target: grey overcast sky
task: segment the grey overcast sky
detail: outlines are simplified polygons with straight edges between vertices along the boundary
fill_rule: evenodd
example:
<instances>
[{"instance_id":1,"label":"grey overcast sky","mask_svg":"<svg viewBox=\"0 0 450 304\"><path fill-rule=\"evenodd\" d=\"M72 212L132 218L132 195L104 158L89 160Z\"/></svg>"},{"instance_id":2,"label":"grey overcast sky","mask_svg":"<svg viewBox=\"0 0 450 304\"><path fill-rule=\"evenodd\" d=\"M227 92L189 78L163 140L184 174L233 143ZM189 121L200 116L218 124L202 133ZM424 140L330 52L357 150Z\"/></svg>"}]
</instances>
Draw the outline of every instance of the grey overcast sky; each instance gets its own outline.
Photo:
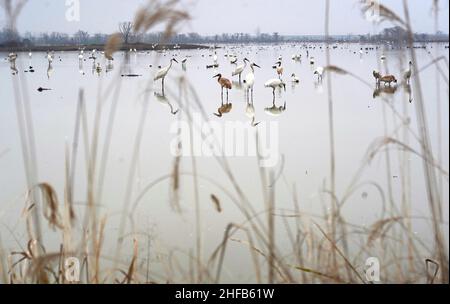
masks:
<instances>
[{"instance_id":1,"label":"grey overcast sky","mask_svg":"<svg viewBox=\"0 0 450 304\"><path fill-rule=\"evenodd\" d=\"M315 35L324 33L324 14L325 0L204 0L182 0L182 6L188 7L193 19L181 29L181 32L197 32L201 34L212 34L241 32L248 33L265 32L269 33L276 32L287 35L292 34L308 34ZM148 0L78 0L80 4L80 22L69 22L66 18L66 0L29 0L18 19L18 30L23 33L29 31L34 33L55 31L73 33L80 29L95 33L111 33L117 31L118 22L132 20L135 12L141 5L145 4ZM331 7L332 18L331 23L332 34L349 34L373 33L378 30L363 17L360 11L359 0L331 0ZM433 0L408 0L415 32L434 32L434 19L431 12ZM449 33L449 0L440 0L440 20L439 29L445 33ZM402 0L380 0L384 5L394 10L398 15L403 16ZM4 26L5 20L3 10L0 14L0 26Z\"/></svg>"}]
</instances>

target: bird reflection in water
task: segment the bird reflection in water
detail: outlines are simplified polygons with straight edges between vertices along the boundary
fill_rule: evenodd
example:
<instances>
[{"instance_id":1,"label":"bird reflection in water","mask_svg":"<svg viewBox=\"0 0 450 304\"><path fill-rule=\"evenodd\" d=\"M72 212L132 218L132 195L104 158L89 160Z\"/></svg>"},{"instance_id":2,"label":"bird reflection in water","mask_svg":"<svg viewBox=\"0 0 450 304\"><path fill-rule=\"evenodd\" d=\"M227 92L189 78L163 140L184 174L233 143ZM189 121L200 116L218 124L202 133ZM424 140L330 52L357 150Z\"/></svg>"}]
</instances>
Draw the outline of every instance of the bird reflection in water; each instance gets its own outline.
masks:
<instances>
[{"instance_id":1,"label":"bird reflection in water","mask_svg":"<svg viewBox=\"0 0 450 304\"><path fill-rule=\"evenodd\" d=\"M50 79L52 74L53 74L54 69L53 68L52 62L50 61L48 62L47 75L48 79Z\"/></svg>"},{"instance_id":2,"label":"bird reflection in water","mask_svg":"<svg viewBox=\"0 0 450 304\"><path fill-rule=\"evenodd\" d=\"M277 106L276 103L276 98L274 94L273 96L273 100L272 107L269 107L264 109L265 113L271 116L275 116L275 117L279 116L285 112L287 108L286 106L286 102L285 101L283 106Z\"/></svg>"},{"instance_id":3,"label":"bird reflection in water","mask_svg":"<svg viewBox=\"0 0 450 304\"><path fill-rule=\"evenodd\" d=\"M406 94L407 94L409 103L412 103L413 101L411 85L409 83L405 83L403 86L404 89Z\"/></svg>"},{"instance_id":4,"label":"bird reflection in water","mask_svg":"<svg viewBox=\"0 0 450 304\"><path fill-rule=\"evenodd\" d=\"M218 113L214 113L215 116L222 118L224 114L228 114L232 111L233 107L233 104L228 101L228 98L225 104L223 101L223 98L222 101L221 105L218 109Z\"/></svg>"},{"instance_id":5,"label":"bird reflection in water","mask_svg":"<svg viewBox=\"0 0 450 304\"><path fill-rule=\"evenodd\" d=\"M394 95L398 92L399 87L397 86L389 86L377 85L374 90L373 95L373 99L387 97ZM413 103L412 91L411 87L408 83L403 83L402 87L408 98L409 103Z\"/></svg>"},{"instance_id":6,"label":"bird reflection in water","mask_svg":"<svg viewBox=\"0 0 450 304\"><path fill-rule=\"evenodd\" d=\"M176 115L179 111L178 108L176 111L172 104L165 95L164 91L163 89L162 94L155 92L154 94L157 100L157 101L166 106L169 108L170 112L172 115Z\"/></svg>"},{"instance_id":7,"label":"bird reflection in water","mask_svg":"<svg viewBox=\"0 0 450 304\"><path fill-rule=\"evenodd\" d=\"M260 123L261 122L256 122L256 113L254 105L253 94L246 94L246 108L245 113L246 111L246 115L251 121L251 125L254 127L258 126Z\"/></svg>"},{"instance_id":8,"label":"bird reflection in water","mask_svg":"<svg viewBox=\"0 0 450 304\"><path fill-rule=\"evenodd\" d=\"M385 96L394 95L397 91L397 87L395 86L376 86L376 87L373 93L373 98L376 99L377 97L381 97Z\"/></svg>"}]
</instances>

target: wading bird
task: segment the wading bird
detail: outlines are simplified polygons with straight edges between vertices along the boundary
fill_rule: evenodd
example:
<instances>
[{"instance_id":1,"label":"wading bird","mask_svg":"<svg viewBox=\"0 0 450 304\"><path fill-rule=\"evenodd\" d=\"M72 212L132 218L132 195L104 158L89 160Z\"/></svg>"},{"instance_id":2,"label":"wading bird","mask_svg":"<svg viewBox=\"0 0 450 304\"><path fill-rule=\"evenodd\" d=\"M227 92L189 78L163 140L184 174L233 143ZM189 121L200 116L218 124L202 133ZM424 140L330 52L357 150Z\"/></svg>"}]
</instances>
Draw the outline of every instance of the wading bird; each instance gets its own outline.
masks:
<instances>
[{"instance_id":1,"label":"wading bird","mask_svg":"<svg viewBox=\"0 0 450 304\"><path fill-rule=\"evenodd\" d=\"M96 71L98 75L100 75L102 71L102 67L101 67L100 63L97 63L96 67Z\"/></svg>"},{"instance_id":2,"label":"wading bird","mask_svg":"<svg viewBox=\"0 0 450 304\"><path fill-rule=\"evenodd\" d=\"M382 76L377 70L374 70L373 73L373 75L376 81L376 82L377 87L380 83L380 80Z\"/></svg>"},{"instance_id":3,"label":"wading bird","mask_svg":"<svg viewBox=\"0 0 450 304\"><path fill-rule=\"evenodd\" d=\"M267 81L264 86L267 88L272 88L273 90L273 96L275 96L275 92L276 88L284 88L285 92L286 90L286 84L280 79L272 79L268 81Z\"/></svg>"},{"instance_id":4,"label":"wading bird","mask_svg":"<svg viewBox=\"0 0 450 304\"><path fill-rule=\"evenodd\" d=\"M292 83L297 84L300 82L299 76L298 78L294 72L291 76L291 79Z\"/></svg>"},{"instance_id":5,"label":"wading bird","mask_svg":"<svg viewBox=\"0 0 450 304\"><path fill-rule=\"evenodd\" d=\"M47 55L47 59L50 65L52 63L54 59L54 55L53 50L52 52L48 52Z\"/></svg>"},{"instance_id":6,"label":"wading bird","mask_svg":"<svg viewBox=\"0 0 450 304\"><path fill-rule=\"evenodd\" d=\"M409 69L404 72L404 79L407 85L408 84L409 86L411 78L412 74L412 69L413 65L412 61L409 61Z\"/></svg>"},{"instance_id":7,"label":"wading bird","mask_svg":"<svg viewBox=\"0 0 450 304\"><path fill-rule=\"evenodd\" d=\"M189 59L185 58L182 60L182 70L185 71L187 70L187 60Z\"/></svg>"},{"instance_id":8,"label":"wading bird","mask_svg":"<svg viewBox=\"0 0 450 304\"><path fill-rule=\"evenodd\" d=\"M227 97L228 99L229 90L233 89L232 88L232 84L231 81L226 78L222 77L222 74L218 74L213 77L214 78L218 78L217 80L219 84L221 87L221 95L223 100L223 91L225 87L227 93Z\"/></svg>"},{"instance_id":9,"label":"wading bird","mask_svg":"<svg viewBox=\"0 0 450 304\"><path fill-rule=\"evenodd\" d=\"M316 74L318 78L318 82L321 82L323 79L324 68L322 67L317 67L314 73L315 76Z\"/></svg>"},{"instance_id":10,"label":"wading bird","mask_svg":"<svg viewBox=\"0 0 450 304\"><path fill-rule=\"evenodd\" d=\"M238 75L239 77L239 82L241 82L241 77L242 73L245 69L247 65L247 61L248 62L250 61L246 58L244 58L243 62L245 63L237 67L236 68L234 72L232 74L233 77Z\"/></svg>"},{"instance_id":11,"label":"wading bird","mask_svg":"<svg viewBox=\"0 0 450 304\"><path fill-rule=\"evenodd\" d=\"M279 61L275 63L275 68L278 76L281 80L284 70L283 66L282 68L282 63L283 62Z\"/></svg>"},{"instance_id":12,"label":"wading bird","mask_svg":"<svg viewBox=\"0 0 450 304\"><path fill-rule=\"evenodd\" d=\"M15 75L18 73L18 69L16 67L16 61L17 57L18 57L16 53L10 53L7 58L10 63L10 69L12 70L12 74Z\"/></svg>"},{"instance_id":13,"label":"wading bird","mask_svg":"<svg viewBox=\"0 0 450 304\"><path fill-rule=\"evenodd\" d=\"M164 86L165 78L170 70L174 62L178 63L178 62L175 58L171 59L171 60L169 65L163 68L162 68L157 72L155 78L154 76L154 81L157 81L161 79L162 85L162 89L164 92Z\"/></svg>"},{"instance_id":14,"label":"wading bird","mask_svg":"<svg viewBox=\"0 0 450 304\"><path fill-rule=\"evenodd\" d=\"M250 66L251 70L246 76L244 83L246 88L247 94L250 90L253 95L253 89L255 81L255 76L254 72L255 72L254 68L256 67L260 68L261 67L254 63L253 62Z\"/></svg>"},{"instance_id":15,"label":"wading bird","mask_svg":"<svg viewBox=\"0 0 450 304\"><path fill-rule=\"evenodd\" d=\"M295 61L300 61L301 59L301 54L295 54L292 56L292 60Z\"/></svg>"},{"instance_id":16,"label":"wading bird","mask_svg":"<svg viewBox=\"0 0 450 304\"><path fill-rule=\"evenodd\" d=\"M15 62L17 58L18 57L16 53L10 53L7 58L10 63L15 63Z\"/></svg>"}]
</instances>

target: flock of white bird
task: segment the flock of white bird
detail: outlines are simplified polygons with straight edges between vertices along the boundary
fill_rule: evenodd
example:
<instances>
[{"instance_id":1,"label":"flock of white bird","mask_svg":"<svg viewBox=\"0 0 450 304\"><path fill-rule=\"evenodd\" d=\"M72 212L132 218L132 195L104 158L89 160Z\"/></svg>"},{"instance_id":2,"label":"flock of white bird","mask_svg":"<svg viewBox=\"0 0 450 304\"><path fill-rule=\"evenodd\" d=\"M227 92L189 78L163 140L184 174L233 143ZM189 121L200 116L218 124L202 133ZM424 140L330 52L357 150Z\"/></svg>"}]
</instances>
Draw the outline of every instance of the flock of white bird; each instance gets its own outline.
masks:
<instances>
[{"instance_id":1,"label":"flock of white bird","mask_svg":"<svg viewBox=\"0 0 450 304\"><path fill-rule=\"evenodd\" d=\"M227 50L224 56L229 63L234 67L230 77L238 77L238 82L245 90L247 96L253 97L253 92L256 81L256 68L261 68L259 65L251 61L241 53L242 59L240 60L238 56ZM94 49L86 53L84 48L78 51L79 69L80 73L84 75L83 66L84 61L93 60L92 71L101 74L103 70L101 64L96 60L103 56L106 62L106 71L112 71L114 58L105 52ZM286 90L286 83L283 79L284 73L284 64L283 56L279 56L272 67L274 71L274 78L268 80L264 83L264 87L272 89L273 96L275 101L275 94L277 89L282 89ZM164 87L166 78L172 68L174 63L179 63L174 57L179 54L171 54L175 55L165 67L158 67L154 77L154 81L161 81L162 85L162 97L164 97ZM313 75L317 77L317 83L323 82L325 68L321 66L316 66L316 61L315 57L310 55L310 48L306 48L306 58L313 71ZM375 78L377 87L382 83L390 87L393 83L397 85L397 78L393 75L382 75L374 69L373 74ZM223 91L226 90L228 98L228 91L233 88L233 82L226 78L220 73L215 76L222 90L222 104L223 102ZM218 54L216 48L211 48L209 57L212 57L212 64L206 66L207 69L217 69L220 67ZM55 59L55 53L50 51L45 55L48 62L47 76L50 78L53 71L53 63ZM10 53L6 59L9 60L13 74L17 74L16 60L19 56L15 53ZM403 76L405 83L409 85L412 74L413 63L409 61L409 69L405 71ZM291 60L296 63L302 62L302 54L297 53L292 55ZM219 117L231 110L229 104L226 108L223 104L221 109L219 109ZM291 74L291 81L294 85L300 83L300 78L294 73ZM181 62L183 71L186 71L187 67L188 58L184 58ZM31 63L29 67L25 72L35 73ZM121 76L137 77L143 75L129 74L125 74ZM362 57L365 53L361 47L359 54ZM137 49L130 49L129 53L137 53ZM161 52L166 56L169 51L165 50ZM383 54L380 59L383 61L387 58ZM174 52L180 48L179 46L174 46ZM50 90L43 88L38 88L39 91ZM247 105L251 112L252 103ZM29 55L30 61L33 55L30 51Z\"/></svg>"}]
</instances>

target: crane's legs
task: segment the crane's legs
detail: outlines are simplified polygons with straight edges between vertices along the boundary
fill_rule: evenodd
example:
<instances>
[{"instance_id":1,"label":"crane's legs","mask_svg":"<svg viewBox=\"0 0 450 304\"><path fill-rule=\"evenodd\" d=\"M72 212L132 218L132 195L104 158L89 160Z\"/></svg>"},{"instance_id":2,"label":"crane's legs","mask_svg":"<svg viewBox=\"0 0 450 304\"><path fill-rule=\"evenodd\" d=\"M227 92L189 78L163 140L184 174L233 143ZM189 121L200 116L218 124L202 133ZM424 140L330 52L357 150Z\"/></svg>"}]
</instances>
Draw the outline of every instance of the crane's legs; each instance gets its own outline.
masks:
<instances>
[{"instance_id":1,"label":"crane's legs","mask_svg":"<svg viewBox=\"0 0 450 304\"><path fill-rule=\"evenodd\" d=\"M162 95L165 96L165 78L162 78Z\"/></svg>"}]
</instances>

